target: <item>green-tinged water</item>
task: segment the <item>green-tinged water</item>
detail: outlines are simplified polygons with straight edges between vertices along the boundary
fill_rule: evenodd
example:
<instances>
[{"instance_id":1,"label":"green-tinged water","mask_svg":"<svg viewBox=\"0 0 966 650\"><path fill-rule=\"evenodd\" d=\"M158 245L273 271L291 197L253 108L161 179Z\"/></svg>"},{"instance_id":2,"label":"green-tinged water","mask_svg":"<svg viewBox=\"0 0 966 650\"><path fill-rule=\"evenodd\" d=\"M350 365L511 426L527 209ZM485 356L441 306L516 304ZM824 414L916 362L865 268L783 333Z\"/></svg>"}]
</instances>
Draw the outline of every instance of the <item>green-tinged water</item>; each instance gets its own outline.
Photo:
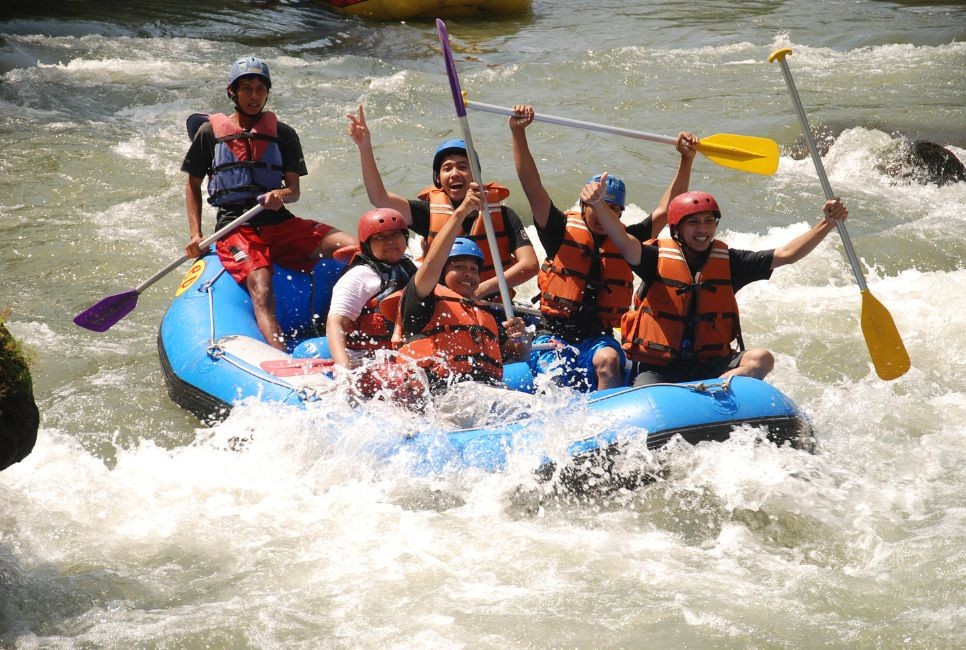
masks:
<instances>
[{"instance_id":1,"label":"green-tinged water","mask_svg":"<svg viewBox=\"0 0 966 650\"><path fill-rule=\"evenodd\" d=\"M440 140L460 135L432 22L383 24L344 19L311 2L205 2L7 3L0 11L0 305L13 307L8 328L35 350L34 389L43 419L36 449L27 459L0 474L0 646L20 648L524 648L555 647L952 648L966 646L966 396L960 383L966 372L966 182L939 187L897 182L876 170L876 154L901 136L936 141L966 160L966 13L961 2L534 2L534 14L489 22L447 21L463 86L473 100L505 106L532 102L538 112L667 135L729 133L773 137L789 152L800 130L779 69L766 58L779 47L793 48L788 60L810 119L841 133L823 159L833 187L851 208L848 228L873 294L891 313L910 353L913 369L895 382L877 379L859 325L860 293L836 235L804 260L739 293L746 342L777 353L771 381L810 414L820 442L818 454L754 444L754 431L739 432L729 443L673 447L667 479L647 488L598 500L534 499L531 458L515 458L506 474L413 478L403 467L374 465L351 440L406 428L397 412L288 412L257 404L238 407L228 421L209 430L168 400L154 338L181 271L143 292L134 311L104 335L77 328L70 319L98 299L140 283L179 256L187 239L181 160L188 146L183 120L191 113L230 110L223 90L231 61L250 52L267 60L274 76L270 107L299 131L309 169L295 213L350 229L368 205L344 115L364 101L386 187L410 197L429 183L431 154ZM811 162L783 155L775 176L744 175L698 156L691 187L712 192L723 208L722 239L745 250L779 246L817 220L823 194ZM673 173L677 154L671 146L537 123L528 132L545 183L556 203L569 208L587 177L606 170L627 180L631 222L653 208ZM486 178L511 187L510 205L530 223L527 205L514 174L506 118L470 111L469 120ZM548 438L572 436L578 425L564 415L544 424ZM349 442L326 444L336 428Z\"/></svg>"}]
</instances>

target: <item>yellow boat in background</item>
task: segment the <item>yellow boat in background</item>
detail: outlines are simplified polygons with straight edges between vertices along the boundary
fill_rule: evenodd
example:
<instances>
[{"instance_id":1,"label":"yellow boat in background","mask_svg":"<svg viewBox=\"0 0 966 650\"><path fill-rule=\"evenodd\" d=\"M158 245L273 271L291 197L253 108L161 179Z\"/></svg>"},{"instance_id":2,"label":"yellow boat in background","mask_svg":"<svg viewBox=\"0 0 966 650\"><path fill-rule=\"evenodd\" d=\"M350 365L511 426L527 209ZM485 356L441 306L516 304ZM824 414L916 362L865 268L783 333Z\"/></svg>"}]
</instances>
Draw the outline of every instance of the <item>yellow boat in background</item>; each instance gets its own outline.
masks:
<instances>
[{"instance_id":1,"label":"yellow boat in background","mask_svg":"<svg viewBox=\"0 0 966 650\"><path fill-rule=\"evenodd\" d=\"M489 15L509 15L525 13L531 10L532 0L322 0L323 4L344 15L352 15L379 20L402 20L422 18L477 17L485 17Z\"/></svg>"}]
</instances>

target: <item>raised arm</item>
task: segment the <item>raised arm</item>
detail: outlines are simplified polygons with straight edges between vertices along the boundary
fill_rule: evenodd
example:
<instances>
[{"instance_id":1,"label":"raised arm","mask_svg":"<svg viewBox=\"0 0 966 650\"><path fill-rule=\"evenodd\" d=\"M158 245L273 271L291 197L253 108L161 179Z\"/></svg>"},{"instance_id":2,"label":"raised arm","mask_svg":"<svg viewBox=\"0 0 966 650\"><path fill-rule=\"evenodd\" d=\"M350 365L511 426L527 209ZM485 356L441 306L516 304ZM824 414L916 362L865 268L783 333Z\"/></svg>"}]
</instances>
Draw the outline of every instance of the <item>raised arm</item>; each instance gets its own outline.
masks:
<instances>
[{"instance_id":1,"label":"raised arm","mask_svg":"<svg viewBox=\"0 0 966 650\"><path fill-rule=\"evenodd\" d=\"M519 104L514 106L514 115L510 117L508 121L511 132L514 160L518 178L527 197L529 202L534 222L541 229L545 227L548 219L551 202L550 197L542 183L538 169L529 148L525 130L534 121L534 111L532 106Z\"/></svg>"},{"instance_id":2,"label":"raised arm","mask_svg":"<svg viewBox=\"0 0 966 650\"><path fill-rule=\"evenodd\" d=\"M693 160L697 152L696 147L699 139L691 133L681 131L675 144L680 156L680 162L674 177L661 198L658 205L651 213L652 225L651 237L657 237L667 224L667 207L671 200L680 194L688 191Z\"/></svg>"},{"instance_id":3,"label":"raised arm","mask_svg":"<svg viewBox=\"0 0 966 650\"><path fill-rule=\"evenodd\" d=\"M350 136L357 146L359 150L361 169L364 183L370 203L376 208L392 208L400 212L408 225L412 226L412 216L408 200L401 196L388 191L385 187L374 156L371 141L371 135L365 119L364 104L359 103L357 116L351 113L345 114L349 121L348 130Z\"/></svg>"},{"instance_id":4,"label":"raised arm","mask_svg":"<svg viewBox=\"0 0 966 650\"><path fill-rule=\"evenodd\" d=\"M619 249L625 260L632 266L638 265L641 260L641 242L627 232L617 216L605 203L605 190L608 173L604 171L599 182L592 182L585 185L580 194L580 200L584 203L591 206L596 218L609 237Z\"/></svg>"},{"instance_id":5,"label":"raised arm","mask_svg":"<svg viewBox=\"0 0 966 650\"><path fill-rule=\"evenodd\" d=\"M516 287L536 276L539 270L539 265L535 249L529 243L515 249L514 254L515 262L504 269L504 277L509 287ZM480 283L475 294L476 297L484 298L499 292L499 280L494 277Z\"/></svg>"},{"instance_id":6,"label":"raised arm","mask_svg":"<svg viewBox=\"0 0 966 650\"><path fill-rule=\"evenodd\" d=\"M482 207L482 192L478 183L472 182L463 201L433 239L431 244L423 260L414 277L415 287L417 296L422 299L430 295L440 280L454 242L459 233L462 222L469 215L473 214Z\"/></svg>"},{"instance_id":7,"label":"raised arm","mask_svg":"<svg viewBox=\"0 0 966 650\"><path fill-rule=\"evenodd\" d=\"M815 249L818 245L836 226L836 222L840 220L844 221L848 216L848 211L841 199L827 200L822 207L824 218L810 230L775 250L771 267L773 269L799 261Z\"/></svg>"}]
</instances>

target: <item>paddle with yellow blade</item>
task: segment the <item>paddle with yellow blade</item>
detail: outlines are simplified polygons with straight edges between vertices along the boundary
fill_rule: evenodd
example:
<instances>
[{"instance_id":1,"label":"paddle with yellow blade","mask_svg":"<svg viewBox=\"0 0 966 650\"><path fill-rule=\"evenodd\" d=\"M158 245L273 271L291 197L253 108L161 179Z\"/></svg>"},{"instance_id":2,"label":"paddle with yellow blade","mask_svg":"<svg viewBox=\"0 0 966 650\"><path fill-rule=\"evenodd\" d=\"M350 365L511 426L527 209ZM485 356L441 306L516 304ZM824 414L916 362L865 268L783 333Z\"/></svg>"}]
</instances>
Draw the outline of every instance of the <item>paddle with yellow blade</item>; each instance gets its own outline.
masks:
<instances>
[{"instance_id":1,"label":"paddle with yellow blade","mask_svg":"<svg viewBox=\"0 0 966 650\"><path fill-rule=\"evenodd\" d=\"M838 220L836 224L862 296L861 325L874 366L879 377L885 380L894 379L904 374L910 367L910 360L899 333L889 312L869 291L844 223ZM802 104L785 58L793 50L785 48L774 51L768 58L769 62L778 61L800 122L801 128L826 197L830 200L835 198L818 151Z\"/></svg>"},{"instance_id":2,"label":"paddle with yellow blade","mask_svg":"<svg viewBox=\"0 0 966 650\"><path fill-rule=\"evenodd\" d=\"M772 140L760 137L730 134L717 134L705 137L701 137L696 149L712 161L722 166L752 173L771 175L777 170L779 155L778 144ZM677 138L629 129L543 114L535 113L534 120L560 125L674 145ZM513 109L475 101L465 101L466 106L473 109L509 116L514 114Z\"/></svg>"}]
</instances>

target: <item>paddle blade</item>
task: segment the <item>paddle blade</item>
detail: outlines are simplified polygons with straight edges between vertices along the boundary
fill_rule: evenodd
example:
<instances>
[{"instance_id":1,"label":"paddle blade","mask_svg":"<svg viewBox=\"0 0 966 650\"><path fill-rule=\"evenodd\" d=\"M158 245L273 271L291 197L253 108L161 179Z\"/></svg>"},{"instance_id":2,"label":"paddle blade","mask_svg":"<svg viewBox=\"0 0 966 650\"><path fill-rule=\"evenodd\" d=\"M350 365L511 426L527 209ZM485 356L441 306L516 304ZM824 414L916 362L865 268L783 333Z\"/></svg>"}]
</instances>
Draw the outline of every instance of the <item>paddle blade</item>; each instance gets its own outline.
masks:
<instances>
[{"instance_id":1,"label":"paddle blade","mask_svg":"<svg viewBox=\"0 0 966 650\"><path fill-rule=\"evenodd\" d=\"M445 24L443 20L437 18L436 22L438 37L443 51L445 66L449 82L457 116L462 118L466 116L466 108L464 102L459 79L456 69L454 60L449 42L448 32Z\"/></svg>"},{"instance_id":2,"label":"paddle blade","mask_svg":"<svg viewBox=\"0 0 966 650\"><path fill-rule=\"evenodd\" d=\"M76 316L73 320L77 325L96 332L105 332L135 308L139 293L135 290L131 290L112 295L101 300Z\"/></svg>"},{"instance_id":3,"label":"paddle blade","mask_svg":"<svg viewBox=\"0 0 966 650\"><path fill-rule=\"evenodd\" d=\"M292 358L288 359L263 361L260 365L262 369L275 376L284 377L322 373L327 373L331 374L331 368L335 363L332 359L310 358Z\"/></svg>"},{"instance_id":4,"label":"paddle blade","mask_svg":"<svg viewBox=\"0 0 966 650\"><path fill-rule=\"evenodd\" d=\"M779 157L779 148L776 142L767 138L730 134L717 134L701 138L697 146L698 151L719 165L747 172L765 175L773 175L777 169Z\"/></svg>"},{"instance_id":5,"label":"paddle blade","mask_svg":"<svg viewBox=\"0 0 966 650\"><path fill-rule=\"evenodd\" d=\"M911 364L910 359L890 313L867 289L862 291L861 326L874 366L879 377L884 380L891 380L899 377L909 370Z\"/></svg>"}]
</instances>

